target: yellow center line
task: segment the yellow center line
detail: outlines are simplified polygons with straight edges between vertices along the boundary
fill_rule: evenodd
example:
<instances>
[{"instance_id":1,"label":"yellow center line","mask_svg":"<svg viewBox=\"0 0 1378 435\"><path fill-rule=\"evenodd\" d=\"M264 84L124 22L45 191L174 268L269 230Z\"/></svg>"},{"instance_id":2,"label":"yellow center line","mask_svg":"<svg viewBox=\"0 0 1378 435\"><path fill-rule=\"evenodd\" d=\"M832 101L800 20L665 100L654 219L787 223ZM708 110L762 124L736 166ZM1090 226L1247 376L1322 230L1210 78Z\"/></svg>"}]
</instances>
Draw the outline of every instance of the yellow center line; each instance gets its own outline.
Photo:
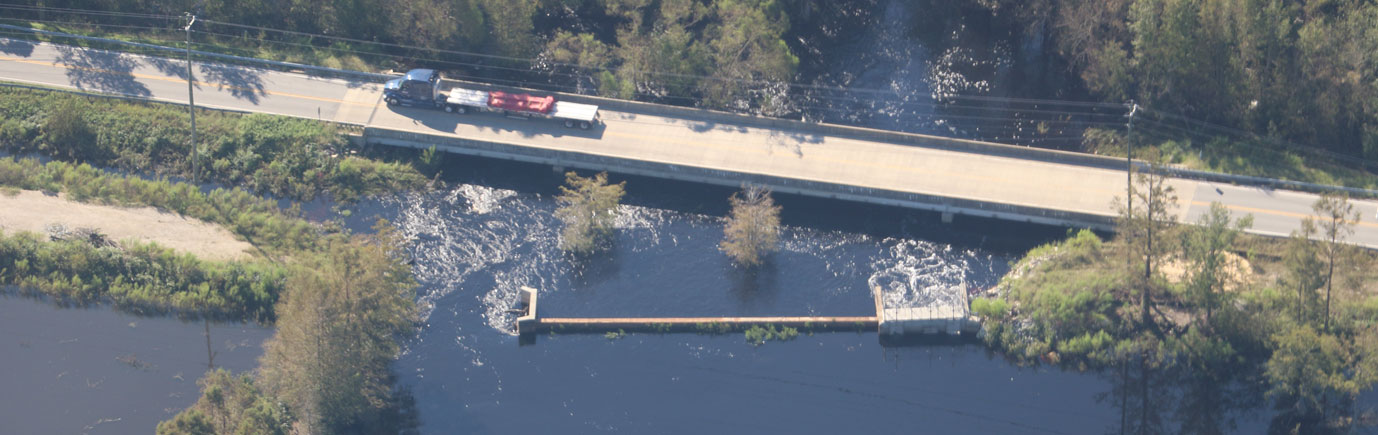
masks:
<instances>
[{"instance_id":1,"label":"yellow center line","mask_svg":"<svg viewBox=\"0 0 1378 435\"><path fill-rule=\"evenodd\" d=\"M1314 215L1276 210L1225 204L1225 208L1229 209L1243 211L1253 213L1259 213L1279 216L1299 218L1314 217ZM1378 223L1369 222L1361 220L1356 224L1362 226L1378 228ZM1190 204L1209 207L1212 203L1200 201L1192 201Z\"/></svg>"},{"instance_id":2,"label":"yellow center line","mask_svg":"<svg viewBox=\"0 0 1378 435\"><path fill-rule=\"evenodd\" d=\"M10 57L0 56L0 61L7 61L46 66L52 65L68 69L73 69L101 73L125 75L143 79L169 82L186 83L185 79L176 79L164 76L159 76L129 72L121 72L69 64L56 61L51 62L39 61ZM372 106L376 103L361 103L323 97L317 97L283 92L257 89L220 83L212 83L197 80L193 82L199 85L215 86L220 89L232 89L252 93L318 101L342 104L365 106Z\"/></svg>"}]
</instances>

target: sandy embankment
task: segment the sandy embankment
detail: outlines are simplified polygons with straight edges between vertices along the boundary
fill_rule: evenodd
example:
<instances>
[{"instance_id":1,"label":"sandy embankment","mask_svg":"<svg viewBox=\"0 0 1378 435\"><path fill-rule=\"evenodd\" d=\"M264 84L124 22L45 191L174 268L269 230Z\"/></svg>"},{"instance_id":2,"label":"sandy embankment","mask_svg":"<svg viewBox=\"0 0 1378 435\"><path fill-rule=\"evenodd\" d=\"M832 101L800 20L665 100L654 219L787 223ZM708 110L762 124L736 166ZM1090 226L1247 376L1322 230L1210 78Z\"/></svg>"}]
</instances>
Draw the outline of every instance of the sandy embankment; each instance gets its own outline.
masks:
<instances>
[{"instance_id":1,"label":"sandy embankment","mask_svg":"<svg viewBox=\"0 0 1378 435\"><path fill-rule=\"evenodd\" d=\"M0 193L0 228L9 233L27 231L46 235L48 226L55 223L65 225L68 229L92 228L111 239L121 241L131 239L141 242L155 242L160 245L210 260L246 259L253 247L248 243L238 239L226 229L217 225L148 207L130 208L88 204L65 199L65 195L49 196L37 191L22 190L16 197Z\"/></svg>"}]
</instances>

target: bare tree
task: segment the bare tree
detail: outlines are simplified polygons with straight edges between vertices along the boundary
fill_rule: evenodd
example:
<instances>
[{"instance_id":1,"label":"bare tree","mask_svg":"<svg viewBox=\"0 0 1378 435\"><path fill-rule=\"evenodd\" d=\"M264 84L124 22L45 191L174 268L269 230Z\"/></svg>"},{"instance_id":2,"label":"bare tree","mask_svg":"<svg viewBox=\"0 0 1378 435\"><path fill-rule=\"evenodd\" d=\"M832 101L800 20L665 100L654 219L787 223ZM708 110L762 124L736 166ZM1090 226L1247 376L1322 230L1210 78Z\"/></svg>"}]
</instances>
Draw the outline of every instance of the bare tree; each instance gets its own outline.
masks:
<instances>
[{"instance_id":1,"label":"bare tree","mask_svg":"<svg viewBox=\"0 0 1378 435\"><path fill-rule=\"evenodd\" d=\"M625 192L625 182L609 185L606 172L600 173L592 177L584 178L571 171L566 174L566 186L559 187L562 193L557 199L563 205L554 213L565 225L561 235L560 245L562 249L577 253L591 253L599 247L599 241L612 233L617 207Z\"/></svg>"},{"instance_id":2,"label":"bare tree","mask_svg":"<svg viewBox=\"0 0 1378 435\"><path fill-rule=\"evenodd\" d=\"M1151 325L1150 309L1152 302L1151 288L1154 284L1152 279L1154 264L1167 254L1171 246L1160 241L1165 231L1175 223L1176 215L1172 213L1178 205L1175 189L1167 183L1167 177L1151 169L1146 173L1137 173L1136 182L1130 188L1130 193L1137 206L1131 209L1123 202L1117 200L1114 205L1120 215L1119 232L1126 242L1126 247L1134 258L1143 258L1142 280L1138 284L1141 309L1141 319L1144 325Z\"/></svg>"},{"instance_id":3,"label":"bare tree","mask_svg":"<svg viewBox=\"0 0 1378 435\"><path fill-rule=\"evenodd\" d=\"M729 199L732 209L724 229L725 237L719 248L738 263L748 266L759 265L765 255L778 249L780 218L779 220L780 207L774 204L768 189L760 186L748 185L742 191L735 194Z\"/></svg>"},{"instance_id":4,"label":"bare tree","mask_svg":"<svg viewBox=\"0 0 1378 435\"><path fill-rule=\"evenodd\" d=\"M1324 330L1329 331L1331 293L1333 285L1335 265L1337 261L1347 251L1346 239L1354 233L1354 227L1360 219L1359 213L1343 194L1338 195L1327 193L1321 196L1313 205L1313 210L1317 217L1317 223L1320 235L1323 239L1321 246L1321 254L1325 257L1327 264Z\"/></svg>"}]
</instances>

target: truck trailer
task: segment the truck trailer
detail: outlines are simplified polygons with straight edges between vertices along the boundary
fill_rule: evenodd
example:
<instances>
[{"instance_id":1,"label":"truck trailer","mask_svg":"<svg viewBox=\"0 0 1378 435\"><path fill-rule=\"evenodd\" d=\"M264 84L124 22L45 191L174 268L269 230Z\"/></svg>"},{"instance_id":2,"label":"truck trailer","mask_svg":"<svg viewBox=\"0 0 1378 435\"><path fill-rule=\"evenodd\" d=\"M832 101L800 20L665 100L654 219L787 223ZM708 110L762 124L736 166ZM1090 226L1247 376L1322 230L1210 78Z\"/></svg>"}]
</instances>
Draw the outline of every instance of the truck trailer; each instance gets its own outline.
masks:
<instances>
[{"instance_id":1,"label":"truck trailer","mask_svg":"<svg viewBox=\"0 0 1378 435\"><path fill-rule=\"evenodd\" d=\"M557 101L554 96L539 96L523 93L513 93L498 91L486 91L462 88L451 88L447 94L440 91L441 76L437 71L426 69L413 69L401 78L390 80L384 86L384 101L390 105L403 105L441 109L451 113L464 114L472 111L485 112L498 112L510 117L526 119L547 118L561 121L565 127L587 129L599 124L598 106L594 105Z\"/></svg>"}]
</instances>

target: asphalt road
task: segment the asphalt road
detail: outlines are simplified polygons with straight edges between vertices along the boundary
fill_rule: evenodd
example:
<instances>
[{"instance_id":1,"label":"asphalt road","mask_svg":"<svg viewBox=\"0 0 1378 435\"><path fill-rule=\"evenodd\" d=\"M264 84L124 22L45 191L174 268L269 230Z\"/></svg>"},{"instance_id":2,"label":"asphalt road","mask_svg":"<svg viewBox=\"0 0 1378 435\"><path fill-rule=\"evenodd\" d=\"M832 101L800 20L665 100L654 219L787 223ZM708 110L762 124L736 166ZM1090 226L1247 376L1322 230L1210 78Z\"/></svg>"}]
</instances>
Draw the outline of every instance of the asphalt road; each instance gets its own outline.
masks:
<instances>
[{"instance_id":1,"label":"asphalt road","mask_svg":"<svg viewBox=\"0 0 1378 435\"><path fill-rule=\"evenodd\" d=\"M196 63L196 105L213 108L268 113L519 144L527 146L784 177L1113 216L1112 203L1124 193L1125 173L1120 171L932 149L724 123L603 110L604 127L586 131L565 129L554 121L508 119L494 114L455 115L427 109L390 107L381 103L381 84L217 64ZM0 37L0 80L60 87L185 103L187 98L186 61L4 39ZM1301 219L1310 215L1314 194L1176 179L1169 181L1179 196L1178 220L1192 223L1216 200L1228 206L1234 215L1254 215L1254 233L1284 237L1298 227ZM1353 201L1363 216L1351 241L1378 249L1378 202Z\"/></svg>"}]
</instances>

